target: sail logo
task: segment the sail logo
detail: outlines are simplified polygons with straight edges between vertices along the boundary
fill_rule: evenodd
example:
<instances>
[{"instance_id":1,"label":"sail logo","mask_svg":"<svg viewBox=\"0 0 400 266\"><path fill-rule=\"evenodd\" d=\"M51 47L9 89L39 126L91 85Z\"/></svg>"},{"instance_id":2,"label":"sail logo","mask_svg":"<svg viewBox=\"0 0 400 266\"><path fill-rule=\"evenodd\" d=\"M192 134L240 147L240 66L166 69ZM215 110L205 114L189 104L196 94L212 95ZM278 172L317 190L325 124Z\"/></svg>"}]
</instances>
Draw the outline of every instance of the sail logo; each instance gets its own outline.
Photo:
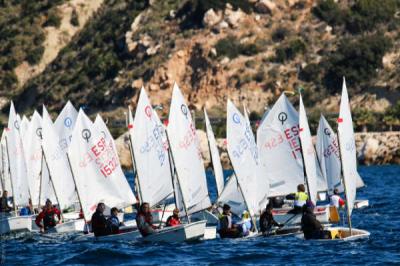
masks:
<instances>
[{"instance_id":1,"label":"sail logo","mask_svg":"<svg viewBox=\"0 0 400 266\"><path fill-rule=\"evenodd\" d=\"M347 142L346 141L345 148L347 151L351 151L355 150L355 142L353 138L351 139Z\"/></svg>"},{"instance_id":2,"label":"sail logo","mask_svg":"<svg viewBox=\"0 0 400 266\"><path fill-rule=\"evenodd\" d=\"M181 107L181 111L186 118L188 119L188 109L186 105L184 104L182 104Z\"/></svg>"},{"instance_id":3,"label":"sail logo","mask_svg":"<svg viewBox=\"0 0 400 266\"><path fill-rule=\"evenodd\" d=\"M19 123L17 119L15 122L14 120L14 126L18 131L20 128Z\"/></svg>"},{"instance_id":4,"label":"sail logo","mask_svg":"<svg viewBox=\"0 0 400 266\"><path fill-rule=\"evenodd\" d=\"M71 118L70 117L66 117L64 120L64 126L69 129L72 130L72 128L71 128L73 123Z\"/></svg>"},{"instance_id":5,"label":"sail logo","mask_svg":"<svg viewBox=\"0 0 400 266\"><path fill-rule=\"evenodd\" d=\"M240 124L241 121L239 115L236 113L234 113L232 117L233 122L237 124Z\"/></svg>"},{"instance_id":6,"label":"sail logo","mask_svg":"<svg viewBox=\"0 0 400 266\"><path fill-rule=\"evenodd\" d=\"M83 129L81 133L83 139L86 140L87 144L88 143L90 138L91 138L91 131L88 129Z\"/></svg>"},{"instance_id":7,"label":"sail logo","mask_svg":"<svg viewBox=\"0 0 400 266\"><path fill-rule=\"evenodd\" d=\"M330 130L327 128L324 129L324 134L328 136L330 139L331 134Z\"/></svg>"},{"instance_id":8,"label":"sail logo","mask_svg":"<svg viewBox=\"0 0 400 266\"><path fill-rule=\"evenodd\" d=\"M287 120L288 116L286 112L280 112L278 115L278 120L282 123L280 124L284 125L284 122Z\"/></svg>"},{"instance_id":9,"label":"sail logo","mask_svg":"<svg viewBox=\"0 0 400 266\"><path fill-rule=\"evenodd\" d=\"M148 118L151 119L152 115L152 108L150 106L146 106L144 110L145 113Z\"/></svg>"},{"instance_id":10,"label":"sail logo","mask_svg":"<svg viewBox=\"0 0 400 266\"><path fill-rule=\"evenodd\" d=\"M42 129L40 126L38 129L37 127L36 134L40 139L42 139Z\"/></svg>"}]
</instances>

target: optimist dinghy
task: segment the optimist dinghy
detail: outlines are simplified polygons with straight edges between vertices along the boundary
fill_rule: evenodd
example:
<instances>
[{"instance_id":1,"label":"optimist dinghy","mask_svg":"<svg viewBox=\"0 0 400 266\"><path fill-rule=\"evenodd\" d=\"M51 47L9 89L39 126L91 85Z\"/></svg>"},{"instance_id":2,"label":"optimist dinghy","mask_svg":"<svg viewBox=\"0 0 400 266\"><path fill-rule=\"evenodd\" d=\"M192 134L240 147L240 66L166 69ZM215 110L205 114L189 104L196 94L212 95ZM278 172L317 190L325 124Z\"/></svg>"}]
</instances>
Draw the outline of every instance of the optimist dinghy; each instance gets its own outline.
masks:
<instances>
[{"instance_id":1,"label":"optimist dinghy","mask_svg":"<svg viewBox=\"0 0 400 266\"><path fill-rule=\"evenodd\" d=\"M348 224L348 228L344 227L329 227L324 230L330 231L330 238L318 240L319 241L336 241L340 240L347 241L351 241L368 238L371 234L364 230L352 228L351 219L352 211L354 208L354 204L356 196L357 183L358 175L357 171L356 152L354 133L349 101L345 80L343 80L342 96L341 98L340 111L338 121L338 132L339 152L342 165L341 169L342 173L344 190L346 198L346 207Z\"/></svg>"},{"instance_id":2,"label":"optimist dinghy","mask_svg":"<svg viewBox=\"0 0 400 266\"><path fill-rule=\"evenodd\" d=\"M68 155L72 176L76 186L77 195L82 209L85 222L90 220L99 202L103 202L108 207L124 208L132 205L136 203L135 197L121 168L113 140L108 130L100 117L93 124L81 109L80 110L77 119L72 135L72 140L69 147ZM102 239L108 241L114 239L129 238L138 235L132 231L126 234L122 234L110 235ZM94 238L94 234L84 235L87 239Z\"/></svg>"},{"instance_id":3,"label":"optimist dinghy","mask_svg":"<svg viewBox=\"0 0 400 266\"><path fill-rule=\"evenodd\" d=\"M200 240L204 235L205 230L206 226L206 222L204 219L203 221L193 222L186 224L182 224L178 226L171 227L167 227L159 230L154 234L144 237L141 240L145 242L168 242L166 243L176 242L193 241Z\"/></svg>"},{"instance_id":4,"label":"optimist dinghy","mask_svg":"<svg viewBox=\"0 0 400 266\"><path fill-rule=\"evenodd\" d=\"M204 169L202 174L199 167L204 167L198 156L198 142L193 127L191 118L179 88L175 83L172 99L168 131L172 131L173 138L168 139L167 133L156 113L153 109L143 87L141 91L134 120L129 110L129 128L132 160L136 170L136 182L141 202L147 202L152 207L157 205L164 201L173 193L175 201L173 208L177 207L186 217L188 223L156 230L154 234L141 238L144 242L179 242L197 240L204 236L206 225L206 220L191 222L189 216L210 206L206 184ZM189 133L194 141L183 147L179 143ZM170 211L172 206L166 205L158 220L162 223L167 217L164 212L168 207ZM178 160L175 164L173 155Z\"/></svg>"}]
</instances>

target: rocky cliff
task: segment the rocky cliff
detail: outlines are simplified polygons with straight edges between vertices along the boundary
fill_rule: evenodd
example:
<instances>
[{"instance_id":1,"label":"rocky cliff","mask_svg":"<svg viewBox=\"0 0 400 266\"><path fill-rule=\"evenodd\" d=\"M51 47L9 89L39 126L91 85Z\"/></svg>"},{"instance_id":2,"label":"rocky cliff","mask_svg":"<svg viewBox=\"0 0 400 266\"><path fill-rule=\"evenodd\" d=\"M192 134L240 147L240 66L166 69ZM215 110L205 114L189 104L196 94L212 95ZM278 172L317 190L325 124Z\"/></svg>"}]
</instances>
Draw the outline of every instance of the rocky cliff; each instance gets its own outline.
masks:
<instances>
[{"instance_id":1,"label":"rocky cliff","mask_svg":"<svg viewBox=\"0 0 400 266\"><path fill-rule=\"evenodd\" d=\"M363 165L380 164L400 164L400 132L371 132L369 133L356 133L355 136L357 152L358 162ZM126 169L132 169L131 159L129 149L129 140L127 134L123 134L117 140L117 146L122 166ZM212 167L206 134L203 130L197 130L197 133L200 139L201 148L205 167ZM224 139L217 139L217 143L219 150L222 164L225 169L230 169L231 165L227 154L226 143Z\"/></svg>"},{"instance_id":2,"label":"rocky cliff","mask_svg":"<svg viewBox=\"0 0 400 266\"><path fill-rule=\"evenodd\" d=\"M135 107L139 89L144 84L154 104L163 104L167 114L173 82L178 82L193 110L199 111L205 106L212 116L224 116L227 97L239 104L245 103L256 116L260 116L266 107L274 102L282 91L294 91L302 85L305 103L311 117L318 117L320 112L337 113L342 74L346 75L356 122L378 129L400 125L398 114L385 115L400 98L398 68L400 61L399 3L395 0L361 0L357 1L345 0L191 0L145 1L111 0L31 1L25 0L12 2L0 1L0 14L17 14L2 16L0 35L5 38L0 48L0 63L3 70L0 74L0 119L4 122L7 116L9 100L14 99L19 112L30 112L45 103L53 113L59 111L68 98L77 106L85 106L88 113L103 112L104 116L123 120L123 111L128 104ZM374 123L375 114L382 114L382 123ZM29 25L35 26L35 32L29 30Z\"/></svg>"}]
</instances>

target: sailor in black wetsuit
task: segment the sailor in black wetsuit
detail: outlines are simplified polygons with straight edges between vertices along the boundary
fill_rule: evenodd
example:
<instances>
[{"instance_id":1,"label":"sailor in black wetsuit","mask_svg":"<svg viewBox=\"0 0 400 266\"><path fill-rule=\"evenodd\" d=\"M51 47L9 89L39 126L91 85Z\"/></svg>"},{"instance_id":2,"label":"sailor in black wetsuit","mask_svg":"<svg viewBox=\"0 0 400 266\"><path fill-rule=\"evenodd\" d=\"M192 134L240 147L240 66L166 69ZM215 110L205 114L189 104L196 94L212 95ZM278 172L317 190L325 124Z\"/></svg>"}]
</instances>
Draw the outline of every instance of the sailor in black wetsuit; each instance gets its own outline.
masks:
<instances>
[{"instance_id":1,"label":"sailor in black wetsuit","mask_svg":"<svg viewBox=\"0 0 400 266\"><path fill-rule=\"evenodd\" d=\"M107 220L104 215L105 205L104 203L98 203L95 213L92 215L91 222L92 230L94 234L96 237L101 236L103 236L111 234L111 232L108 225Z\"/></svg>"}]
</instances>

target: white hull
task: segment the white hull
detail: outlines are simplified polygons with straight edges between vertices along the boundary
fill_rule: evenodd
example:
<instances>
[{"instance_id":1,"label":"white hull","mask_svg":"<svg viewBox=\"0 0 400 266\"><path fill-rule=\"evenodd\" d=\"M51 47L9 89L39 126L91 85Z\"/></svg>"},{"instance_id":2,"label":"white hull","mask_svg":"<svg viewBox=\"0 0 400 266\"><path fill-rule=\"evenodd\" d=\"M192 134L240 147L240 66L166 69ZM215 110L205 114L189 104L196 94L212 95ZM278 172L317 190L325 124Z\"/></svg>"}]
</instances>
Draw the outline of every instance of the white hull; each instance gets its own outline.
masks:
<instances>
[{"instance_id":1,"label":"white hull","mask_svg":"<svg viewBox=\"0 0 400 266\"><path fill-rule=\"evenodd\" d=\"M287 213L293 208L282 208L280 209L274 209L273 211L274 219L279 223L281 223L291 227L294 226L298 226L302 223L301 222L302 213L296 214ZM329 206L317 206L314 210L314 215L315 213L316 217L321 223L326 224L330 223L330 215Z\"/></svg>"},{"instance_id":2,"label":"white hull","mask_svg":"<svg viewBox=\"0 0 400 266\"><path fill-rule=\"evenodd\" d=\"M1 215L0 222L0 235L15 232L31 231L32 229L32 217L34 216L9 216Z\"/></svg>"},{"instance_id":3,"label":"white hull","mask_svg":"<svg viewBox=\"0 0 400 266\"><path fill-rule=\"evenodd\" d=\"M98 241L104 241L108 242L119 241L132 241L137 239L142 236L139 234L141 233L137 230L136 226L121 226L120 229L121 233L117 234L114 234L105 236L95 237L93 233L85 234L78 237L73 241L75 242Z\"/></svg>"},{"instance_id":4,"label":"white hull","mask_svg":"<svg viewBox=\"0 0 400 266\"><path fill-rule=\"evenodd\" d=\"M354 228L352 228L352 233L350 236L350 231L348 227L326 227L328 228L324 228L324 230L329 231L334 234L335 234L337 233L337 237L333 239L313 239L313 241L353 241L363 239L368 239L370 235L371 234L367 231L363 230ZM304 235L299 235L295 237L304 239Z\"/></svg>"},{"instance_id":5,"label":"white hull","mask_svg":"<svg viewBox=\"0 0 400 266\"><path fill-rule=\"evenodd\" d=\"M355 200L354 204L354 208L357 209L359 209L364 208L369 206L369 200Z\"/></svg>"},{"instance_id":6,"label":"white hull","mask_svg":"<svg viewBox=\"0 0 400 266\"><path fill-rule=\"evenodd\" d=\"M188 241L193 241L198 240L204 236L205 232L206 225L206 221L200 221L187 224L183 224L178 226L172 227L168 227L157 231L157 233L147 236L142 238L143 241L148 242L163 242L172 243Z\"/></svg>"},{"instance_id":7,"label":"white hull","mask_svg":"<svg viewBox=\"0 0 400 266\"><path fill-rule=\"evenodd\" d=\"M215 226L206 226L203 239L205 240L209 240L214 239L217 237L217 227Z\"/></svg>"}]
</instances>

